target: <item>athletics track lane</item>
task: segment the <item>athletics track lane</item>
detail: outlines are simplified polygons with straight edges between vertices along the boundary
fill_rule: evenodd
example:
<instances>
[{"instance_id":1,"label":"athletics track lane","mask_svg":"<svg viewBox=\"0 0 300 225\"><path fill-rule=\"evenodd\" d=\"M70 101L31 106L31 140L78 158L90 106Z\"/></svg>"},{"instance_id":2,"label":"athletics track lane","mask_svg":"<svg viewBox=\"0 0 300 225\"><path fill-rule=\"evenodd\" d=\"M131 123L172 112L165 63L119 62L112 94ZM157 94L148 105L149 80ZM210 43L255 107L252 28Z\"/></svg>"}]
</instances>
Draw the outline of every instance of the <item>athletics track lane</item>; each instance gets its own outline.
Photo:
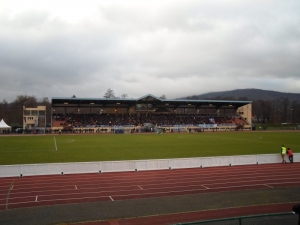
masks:
<instances>
[{"instance_id":1,"label":"athletics track lane","mask_svg":"<svg viewBox=\"0 0 300 225\"><path fill-rule=\"evenodd\" d=\"M76 203L106 201L110 201L136 199L156 197L176 196L194 194L243 190L268 189L283 187L287 187L300 186L300 180L297 174L290 171L299 171L300 167L299 163L293 164L275 164L253 165L202 168L150 171L128 172L101 173L99 174L86 174L35 176L18 178L0 178L0 210L38 206Z\"/></svg>"}]
</instances>

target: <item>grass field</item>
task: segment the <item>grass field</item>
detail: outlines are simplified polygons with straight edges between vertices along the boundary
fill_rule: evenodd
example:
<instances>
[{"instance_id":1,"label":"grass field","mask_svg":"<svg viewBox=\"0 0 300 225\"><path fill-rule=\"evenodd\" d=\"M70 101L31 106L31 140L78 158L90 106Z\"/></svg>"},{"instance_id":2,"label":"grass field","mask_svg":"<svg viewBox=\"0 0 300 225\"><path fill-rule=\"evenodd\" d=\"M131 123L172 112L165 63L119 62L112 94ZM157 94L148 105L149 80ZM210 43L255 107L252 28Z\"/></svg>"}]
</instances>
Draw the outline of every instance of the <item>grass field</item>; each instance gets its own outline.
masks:
<instances>
[{"instance_id":1,"label":"grass field","mask_svg":"<svg viewBox=\"0 0 300 225\"><path fill-rule=\"evenodd\" d=\"M173 134L156 134L112 135L108 134L88 135L47 135L25 136L0 136L0 165L65 162L115 161L124 160L149 159L179 158L238 155L267 154L280 153L280 148L283 143L295 152L300 152L300 132L256 132L224 132L189 134L185 133Z\"/></svg>"}]
</instances>

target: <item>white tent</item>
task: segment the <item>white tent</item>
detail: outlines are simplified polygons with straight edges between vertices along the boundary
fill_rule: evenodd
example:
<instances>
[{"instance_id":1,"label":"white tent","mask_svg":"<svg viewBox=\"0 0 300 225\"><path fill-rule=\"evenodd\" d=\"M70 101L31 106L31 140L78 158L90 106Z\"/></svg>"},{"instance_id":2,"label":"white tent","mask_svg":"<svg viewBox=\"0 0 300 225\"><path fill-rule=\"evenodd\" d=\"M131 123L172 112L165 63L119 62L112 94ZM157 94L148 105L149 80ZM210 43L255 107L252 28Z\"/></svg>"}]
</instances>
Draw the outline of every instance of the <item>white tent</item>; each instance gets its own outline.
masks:
<instances>
[{"instance_id":1,"label":"white tent","mask_svg":"<svg viewBox=\"0 0 300 225\"><path fill-rule=\"evenodd\" d=\"M3 119L0 121L0 130L12 129L11 128L11 127L7 125Z\"/></svg>"}]
</instances>

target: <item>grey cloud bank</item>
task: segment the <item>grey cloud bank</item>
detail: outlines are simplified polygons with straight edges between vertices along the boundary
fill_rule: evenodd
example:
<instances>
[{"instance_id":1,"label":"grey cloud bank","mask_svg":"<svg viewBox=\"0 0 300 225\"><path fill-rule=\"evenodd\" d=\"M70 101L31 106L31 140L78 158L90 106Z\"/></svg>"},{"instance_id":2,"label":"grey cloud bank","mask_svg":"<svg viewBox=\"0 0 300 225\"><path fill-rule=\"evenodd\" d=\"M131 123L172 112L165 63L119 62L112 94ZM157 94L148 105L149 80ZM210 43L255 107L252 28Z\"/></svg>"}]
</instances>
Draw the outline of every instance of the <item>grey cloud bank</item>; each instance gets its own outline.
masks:
<instances>
[{"instance_id":1,"label":"grey cloud bank","mask_svg":"<svg viewBox=\"0 0 300 225\"><path fill-rule=\"evenodd\" d=\"M97 1L93 0L77 1L52 1L48 4L44 1L31 0L27 1L10 0L0 2L0 102L4 99L11 101L18 95L26 94L38 97L69 97L74 94L79 97L102 97L108 88L112 88L118 97L125 93L130 97L140 97L149 93L159 96L165 94L168 99L214 91L221 91L239 88L254 88L299 93L300 87L300 1L275 1L207 1L171 1L167 0L159 1L134 0L126 1Z\"/></svg>"}]
</instances>

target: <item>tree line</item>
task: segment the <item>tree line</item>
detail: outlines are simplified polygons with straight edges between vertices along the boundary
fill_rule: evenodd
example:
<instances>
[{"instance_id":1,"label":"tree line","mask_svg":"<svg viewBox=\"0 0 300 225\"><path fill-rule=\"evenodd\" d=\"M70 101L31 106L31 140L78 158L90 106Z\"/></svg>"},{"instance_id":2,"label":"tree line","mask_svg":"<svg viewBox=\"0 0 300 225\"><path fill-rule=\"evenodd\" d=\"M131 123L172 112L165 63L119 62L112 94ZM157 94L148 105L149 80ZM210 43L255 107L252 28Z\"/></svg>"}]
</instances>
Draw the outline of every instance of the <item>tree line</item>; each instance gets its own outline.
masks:
<instances>
[{"instance_id":1,"label":"tree line","mask_svg":"<svg viewBox=\"0 0 300 225\"><path fill-rule=\"evenodd\" d=\"M291 100L288 98L279 98L268 100L257 99L252 101L252 112L253 119L255 123L269 124L292 123L300 123L300 100ZM251 100L246 97L239 97L237 98L233 96L229 96L221 97L213 97L205 100L228 100L247 101L251 101ZM187 99L199 100L199 97L195 95L187 97Z\"/></svg>"},{"instance_id":2,"label":"tree line","mask_svg":"<svg viewBox=\"0 0 300 225\"><path fill-rule=\"evenodd\" d=\"M0 118L2 119L13 128L18 127L23 127L23 107L30 108L35 108L38 106L46 106L46 118L47 126L51 125L50 124L51 118L51 104L48 98L47 97L41 98L43 99L38 99L34 96L22 95L18 96L17 96L15 100L10 103L9 103L5 100L3 100L0 104Z\"/></svg>"},{"instance_id":3,"label":"tree line","mask_svg":"<svg viewBox=\"0 0 300 225\"><path fill-rule=\"evenodd\" d=\"M252 101L252 110L253 118L255 123L269 124L288 123L300 123L300 102L297 100L292 100L292 101L287 98L277 98L279 99L267 100L260 100L260 99ZM6 123L13 127L22 127L23 121L23 107L30 108L34 108L38 106L46 106L46 118L47 126L51 126L51 103L47 97L39 99L34 96L21 95L16 97L16 99L9 104L5 99L0 104L0 119L4 119ZM208 100L233 100L248 101L247 97L242 97L236 98L231 96L229 97L221 97L211 98ZM113 89L108 89L103 97L108 98L114 98L115 96ZM190 96L186 98L189 99L199 100L198 96ZM126 98L128 95L123 93L122 98ZM166 99L166 95L163 95L159 98ZM77 98L74 94L71 98Z\"/></svg>"},{"instance_id":4,"label":"tree line","mask_svg":"<svg viewBox=\"0 0 300 225\"><path fill-rule=\"evenodd\" d=\"M0 103L0 120L2 119L13 128L19 127L23 127L23 107L30 108L35 108L38 106L46 106L46 122L47 126L51 127L51 103L47 97L42 97L44 98L39 99L34 96L22 95L18 95L15 100L10 103L8 103L5 99L1 102ZM126 94L122 94L121 97L116 97L115 93L114 92L111 88L108 88L105 93L103 97L106 98L120 98L124 99L128 97L128 95ZM163 95L159 98L163 99L166 99L166 95ZM72 95L71 98L76 98L76 95Z\"/></svg>"}]
</instances>

